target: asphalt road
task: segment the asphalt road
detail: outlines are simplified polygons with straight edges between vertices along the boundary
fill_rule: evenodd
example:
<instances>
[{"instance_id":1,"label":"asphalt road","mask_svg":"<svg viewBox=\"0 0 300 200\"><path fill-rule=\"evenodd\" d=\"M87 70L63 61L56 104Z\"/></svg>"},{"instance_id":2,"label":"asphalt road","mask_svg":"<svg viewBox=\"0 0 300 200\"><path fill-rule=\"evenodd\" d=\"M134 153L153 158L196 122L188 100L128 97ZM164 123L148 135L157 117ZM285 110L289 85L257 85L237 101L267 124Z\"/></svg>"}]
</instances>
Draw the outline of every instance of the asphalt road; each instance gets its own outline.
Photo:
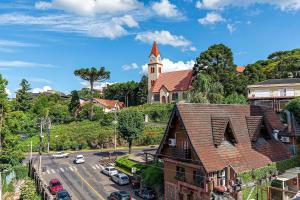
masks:
<instances>
[{"instance_id":1,"label":"asphalt road","mask_svg":"<svg viewBox=\"0 0 300 200\"><path fill-rule=\"evenodd\" d=\"M104 156L108 156L108 152L94 152L90 153L82 153L86 159L84 164L74 164L74 160L77 155L81 153L72 154L67 158L55 159L51 159L51 155L42 155L42 166L47 168L42 174L44 180L48 183L51 179L55 178L59 179L62 183L64 187L72 196L72 200L102 200L107 199L111 192L124 190L133 194L132 190L130 185L120 186L111 181L109 177L101 173L101 166L98 161ZM36 166L38 165L38 156L36 155L33 160ZM118 151L113 154L123 155L126 153L123 151ZM133 199L140 199L135 197L133 195Z\"/></svg>"}]
</instances>

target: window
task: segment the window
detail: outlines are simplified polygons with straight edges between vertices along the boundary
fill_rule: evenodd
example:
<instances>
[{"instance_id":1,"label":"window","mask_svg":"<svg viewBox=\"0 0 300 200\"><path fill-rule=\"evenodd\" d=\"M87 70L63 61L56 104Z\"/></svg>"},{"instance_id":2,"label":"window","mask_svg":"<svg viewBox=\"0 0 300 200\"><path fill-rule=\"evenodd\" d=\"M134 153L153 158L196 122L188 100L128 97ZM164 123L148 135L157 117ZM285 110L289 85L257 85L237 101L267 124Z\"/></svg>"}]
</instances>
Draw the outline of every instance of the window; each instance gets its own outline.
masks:
<instances>
[{"instance_id":1,"label":"window","mask_svg":"<svg viewBox=\"0 0 300 200\"><path fill-rule=\"evenodd\" d=\"M178 101L178 94L179 93L176 92L172 93L172 101Z\"/></svg>"},{"instance_id":2,"label":"window","mask_svg":"<svg viewBox=\"0 0 300 200\"><path fill-rule=\"evenodd\" d=\"M230 125L230 123L228 123L226 128L223 140L229 141L230 143L234 145L234 144L238 143L237 142L234 135L233 131Z\"/></svg>"},{"instance_id":3,"label":"window","mask_svg":"<svg viewBox=\"0 0 300 200\"><path fill-rule=\"evenodd\" d=\"M154 101L160 101L160 94L154 94Z\"/></svg>"},{"instance_id":4,"label":"window","mask_svg":"<svg viewBox=\"0 0 300 200\"><path fill-rule=\"evenodd\" d=\"M151 80L151 86L154 86L155 81L153 80Z\"/></svg>"},{"instance_id":5,"label":"window","mask_svg":"<svg viewBox=\"0 0 300 200\"><path fill-rule=\"evenodd\" d=\"M286 89L279 89L278 92L278 96L294 96L295 94L294 89L288 89L284 88Z\"/></svg>"},{"instance_id":6,"label":"window","mask_svg":"<svg viewBox=\"0 0 300 200\"><path fill-rule=\"evenodd\" d=\"M204 174L199 170L195 171L193 171L193 180L195 185L203 188L204 186Z\"/></svg>"},{"instance_id":7,"label":"window","mask_svg":"<svg viewBox=\"0 0 300 200\"><path fill-rule=\"evenodd\" d=\"M159 67L159 73L161 73L161 67Z\"/></svg>"},{"instance_id":8,"label":"window","mask_svg":"<svg viewBox=\"0 0 300 200\"><path fill-rule=\"evenodd\" d=\"M271 97L271 91L269 90L255 90L255 97Z\"/></svg>"},{"instance_id":9,"label":"window","mask_svg":"<svg viewBox=\"0 0 300 200\"><path fill-rule=\"evenodd\" d=\"M153 67L151 67L150 72L153 73L155 72L155 68Z\"/></svg>"},{"instance_id":10,"label":"window","mask_svg":"<svg viewBox=\"0 0 300 200\"><path fill-rule=\"evenodd\" d=\"M176 169L176 179L181 181L185 181L185 168L177 166Z\"/></svg>"}]
</instances>

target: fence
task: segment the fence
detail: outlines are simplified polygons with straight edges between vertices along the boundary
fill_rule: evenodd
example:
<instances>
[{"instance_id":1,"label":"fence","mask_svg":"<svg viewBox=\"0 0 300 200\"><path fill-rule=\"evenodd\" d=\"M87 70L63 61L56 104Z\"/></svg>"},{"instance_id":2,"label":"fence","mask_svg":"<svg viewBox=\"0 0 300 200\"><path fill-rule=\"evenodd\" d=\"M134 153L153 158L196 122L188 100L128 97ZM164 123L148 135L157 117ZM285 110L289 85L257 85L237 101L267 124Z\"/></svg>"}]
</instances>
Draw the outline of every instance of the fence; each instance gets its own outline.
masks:
<instances>
[{"instance_id":1,"label":"fence","mask_svg":"<svg viewBox=\"0 0 300 200\"><path fill-rule=\"evenodd\" d=\"M34 181L36 186L36 190L41 196L43 200L52 200L54 199L51 193L49 192L48 187L44 180L41 177L36 169L32 163L31 161L29 164L29 175Z\"/></svg>"}]
</instances>

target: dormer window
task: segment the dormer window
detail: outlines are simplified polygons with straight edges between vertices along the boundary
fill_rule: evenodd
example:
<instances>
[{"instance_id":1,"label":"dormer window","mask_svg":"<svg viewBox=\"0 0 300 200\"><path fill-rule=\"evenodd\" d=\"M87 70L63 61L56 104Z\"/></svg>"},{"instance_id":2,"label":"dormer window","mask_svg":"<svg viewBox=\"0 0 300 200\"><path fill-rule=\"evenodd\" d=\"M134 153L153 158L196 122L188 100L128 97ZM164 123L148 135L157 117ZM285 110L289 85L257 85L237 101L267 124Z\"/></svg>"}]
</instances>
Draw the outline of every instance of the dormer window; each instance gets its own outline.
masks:
<instances>
[{"instance_id":1,"label":"dormer window","mask_svg":"<svg viewBox=\"0 0 300 200\"><path fill-rule=\"evenodd\" d=\"M230 119L227 117L212 117L212 129L214 145L217 147L224 141L230 142L233 146L234 145L237 143L237 139L234 132Z\"/></svg>"}]
</instances>

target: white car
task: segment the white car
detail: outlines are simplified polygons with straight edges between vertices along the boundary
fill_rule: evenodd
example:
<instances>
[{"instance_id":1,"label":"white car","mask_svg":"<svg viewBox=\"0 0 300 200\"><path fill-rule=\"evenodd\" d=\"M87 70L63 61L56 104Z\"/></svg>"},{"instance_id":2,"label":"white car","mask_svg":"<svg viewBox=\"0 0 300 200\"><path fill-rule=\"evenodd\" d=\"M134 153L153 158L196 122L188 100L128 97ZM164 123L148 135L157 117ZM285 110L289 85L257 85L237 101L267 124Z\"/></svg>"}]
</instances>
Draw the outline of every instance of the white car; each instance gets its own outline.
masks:
<instances>
[{"instance_id":1,"label":"white car","mask_svg":"<svg viewBox=\"0 0 300 200\"><path fill-rule=\"evenodd\" d=\"M118 174L118 172L114 167L110 166L106 167L102 170L102 173L108 175L108 176L112 176L116 174Z\"/></svg>"},{"instance_id":2,"label":"white car","mask_svg":"<svg viewBox=\"0 0 300 200\"><path fill-rule=\"evenodd\" d=\"M53 160L54 159L59 158L66 158L70 155L68 154L70 153L58 152L52 155Z\"/></svg>"},{"instance_id":3,"label":"white car","mask_svg":"<svg viewBox=\"0 0 300 200\"><path fill-rule=\"evenodd\" d=\"M77 164L80 164L85 162L84 156L82 155L77 155L74 162Z\"/></svg>"},{"instance_id":4,"label":"white car","mask_svg":"<svg viewBox=\"0 0 300 200\"><path fill-rule=\"evenodd\" d=\"M122 173L117 173L119 174L116 174L111 177L114 182L120 185L124 185L129 184L129 178L126 174Z\"/></svg>"}]
</instances>

